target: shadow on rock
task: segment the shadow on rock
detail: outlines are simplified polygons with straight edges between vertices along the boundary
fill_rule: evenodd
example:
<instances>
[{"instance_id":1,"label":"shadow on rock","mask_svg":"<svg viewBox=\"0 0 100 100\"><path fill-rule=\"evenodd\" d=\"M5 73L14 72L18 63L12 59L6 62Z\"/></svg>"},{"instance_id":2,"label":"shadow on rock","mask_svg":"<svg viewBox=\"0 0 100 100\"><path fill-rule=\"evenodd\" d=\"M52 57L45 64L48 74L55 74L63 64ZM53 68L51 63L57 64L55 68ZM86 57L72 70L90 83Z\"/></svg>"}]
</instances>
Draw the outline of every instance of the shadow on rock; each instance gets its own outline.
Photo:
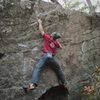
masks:
<instances>
[{"instance_id":1,"label":"shadow on rock","mask_svg":"<svg viewBox=\"0 0 100 100\"><path fill-rule=\"evenodd\" d=\"M2 58L5 54L4 53L0 53L0 59L2 59Z\"/></svg>"},{"instance_id":2,"label":"shadow on rock","mask_svg":"<svg viewBox=\"0 0 100 100\"><path fill-rule=\"evenodd\" d=\"M69 94L68 90L65 86L61 85L57 86L56 86L49 89L37 100L68 100L68 94Z\"/></svg>"}]
</instances>

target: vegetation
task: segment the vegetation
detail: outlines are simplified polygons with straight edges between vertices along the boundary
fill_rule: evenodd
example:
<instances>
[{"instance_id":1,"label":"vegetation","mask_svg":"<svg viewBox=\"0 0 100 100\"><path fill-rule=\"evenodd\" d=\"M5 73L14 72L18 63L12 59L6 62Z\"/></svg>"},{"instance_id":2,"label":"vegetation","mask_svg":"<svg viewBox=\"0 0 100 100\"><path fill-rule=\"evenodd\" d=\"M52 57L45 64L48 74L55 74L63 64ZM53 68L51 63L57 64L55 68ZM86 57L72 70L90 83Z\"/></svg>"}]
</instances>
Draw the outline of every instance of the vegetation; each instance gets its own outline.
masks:
<instances>
[{"instance_id":1,"label":"vegetation","mask_svg":"<svg viewBox=\"0 0 100 100\"><path fill-rule=\"evenodd\" d=\"M63 0L66 9L76 9L76 10L80 10L81 12L87 12L87 13L91 13L92 14L92 13L95 13L97 8L100 7L100 3L99 3L99 0L97 0L97 2L95 0L96 4L94 5L94 4L92 4L92 2L91 2L92 0L86 0L86 2L84 2L84 0L83 0L83 2L78 0L76 2L73 2L73 0ZM87 3L86 3L87 2Z\"/></svg>"},{"instance_id":2,"label":"vegetation","mask_svg":"<svg viewBox=\"0 0 100 100\"><path fill-rule=\"evenodd\" d=\"M92 85L84 86L83 90L82 91L82 100L100 100L100 67L96 66L96 69L93 73L91 77L92 83Z\"/></svg>"}]
</instances>

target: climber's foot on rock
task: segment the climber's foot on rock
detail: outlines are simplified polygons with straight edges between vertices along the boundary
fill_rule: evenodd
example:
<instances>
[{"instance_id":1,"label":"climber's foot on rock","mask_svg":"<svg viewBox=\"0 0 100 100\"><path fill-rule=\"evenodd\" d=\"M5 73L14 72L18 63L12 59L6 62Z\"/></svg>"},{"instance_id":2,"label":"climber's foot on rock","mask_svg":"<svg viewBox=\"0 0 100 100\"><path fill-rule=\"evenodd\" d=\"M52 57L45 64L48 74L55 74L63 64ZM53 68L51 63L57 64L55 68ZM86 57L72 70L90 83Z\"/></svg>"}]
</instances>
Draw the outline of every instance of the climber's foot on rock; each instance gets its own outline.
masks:
<instances>
[{"instance_id":1,"label":"climber's foot on rock","mask_svg":"<svg viewBox=\"0 0 100 100\"><path fill-rule=\"evenodd\" d=\"M26 86L24 86L22 87L23 91L22 95L24 95L30 92L36 88L36 86L35 85L31 83L31 85L30 83L28 87Z\"/></svg>"}]
</instances>

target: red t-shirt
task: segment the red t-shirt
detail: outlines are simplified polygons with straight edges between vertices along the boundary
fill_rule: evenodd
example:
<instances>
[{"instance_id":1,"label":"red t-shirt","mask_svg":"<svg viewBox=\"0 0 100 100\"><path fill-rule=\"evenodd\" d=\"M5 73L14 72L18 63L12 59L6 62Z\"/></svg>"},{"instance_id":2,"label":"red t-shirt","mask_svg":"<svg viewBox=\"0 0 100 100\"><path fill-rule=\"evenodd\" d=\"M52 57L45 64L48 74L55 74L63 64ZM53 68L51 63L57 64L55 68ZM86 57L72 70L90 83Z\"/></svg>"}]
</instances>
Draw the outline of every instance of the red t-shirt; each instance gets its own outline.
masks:
<instances>
[{"instance_id":1,"label":"red t-shirt","mask_svg":"<svg viewBox=\"0 0 100 100\"><path fill-rule=\"evenodd\" d=\"M59 44L59 42L54 40L53 37L45 33L43 36L44 41L44 45L43 50L44 53L51 52L54 57L56 54L56 49L60 47Z\"/></svg>"}]
</instances>

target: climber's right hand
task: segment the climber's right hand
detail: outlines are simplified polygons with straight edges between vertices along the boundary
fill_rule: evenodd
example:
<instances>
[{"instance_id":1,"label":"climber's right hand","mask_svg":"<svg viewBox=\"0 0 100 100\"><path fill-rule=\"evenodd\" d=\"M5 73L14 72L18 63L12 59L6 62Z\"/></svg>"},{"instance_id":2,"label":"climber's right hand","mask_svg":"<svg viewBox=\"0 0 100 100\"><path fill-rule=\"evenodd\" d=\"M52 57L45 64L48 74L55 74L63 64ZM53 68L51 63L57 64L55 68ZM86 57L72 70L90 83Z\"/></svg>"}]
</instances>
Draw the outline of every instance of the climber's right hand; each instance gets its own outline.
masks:
<instances>
[{"instance_id":1,"label":"climber's right hand","mask_svg":"<svg viewBox=\"0 0 100 100\"><path fill-rule=\"evenodd\" d=\"M38 23L41 24L42 22L42 20L41 19L37 19Z\"/></svg>"}]
</instances>

